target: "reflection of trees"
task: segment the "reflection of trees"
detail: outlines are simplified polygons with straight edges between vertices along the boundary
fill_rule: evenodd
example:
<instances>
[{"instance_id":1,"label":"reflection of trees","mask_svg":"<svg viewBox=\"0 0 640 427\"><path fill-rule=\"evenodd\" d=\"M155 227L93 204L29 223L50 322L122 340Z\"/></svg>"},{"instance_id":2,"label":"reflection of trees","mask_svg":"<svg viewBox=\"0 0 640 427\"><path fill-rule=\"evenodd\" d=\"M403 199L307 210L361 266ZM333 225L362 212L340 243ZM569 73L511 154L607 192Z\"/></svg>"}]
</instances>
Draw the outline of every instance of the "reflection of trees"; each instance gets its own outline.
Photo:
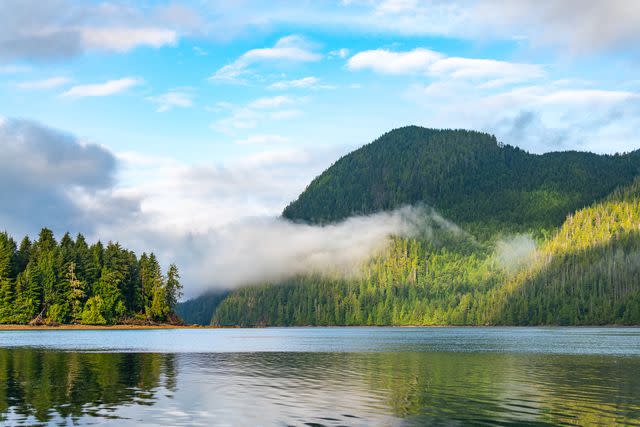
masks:
<instances>
[{"instance_id":1,"label":"reflection of trees","mask_svg":"<svg viewBox=\"0 0 640 427\"><path fill-rule=\"evenodd\" d=\"M158 387L164 387L170 390L174 390L176 372L174 356L158 354L57 352L28 349L0 349L0 421L6 418L9 411L22 418L32 417L39 422L46 422L59 417L65 419L76 419L84 415L95 415L99 410L104 417L104 411L109 411L124 403L153 404Z\"/></svg>"},{"instance_id":2,"label":"reflection of trees","mask_svg":"<svg viewBox=\"0 0 640 427\"><path fill-rule=\"evenodd\" d=\"M71 353L24 349L0 349L0 425L9 416L41 422L72 421L86 416L111 417L116 409L127 404L154 405L167 389L179 405L193 409L193 399L201 402L199 409L229 418L230 423L240 420L254 421L275 414L293 422L322 422L322 417L338 418L347 425L354 415L375 424L384 424L384 416L399 418L418 425L463 425L482 422L505 425L562 424L597 425L638 424L640 414L640 358L619 357L528 354L417 352L385 353L234 353L168 355L152 354ZM176 388L177 361L181 362L184 387Z\"/></svg>"},{"instance_id":3,"label":"reflection of trees","mask_svg":"<svg viewBox=\"0 0 640 427\"><path fill-rule=\"evenodd\" d=\"M481 422L509 425L530 424L549 425L561 424L594 425L613 425L638 423L640 416L640 376L634 374L640 371L640 359L589 356L481 353L429 353L407 352L403 353L270 353L203 356L202 366L214 364L232 378L258 378L278 390L288 389L299 404L305 394L309 400L302 405L313 405L313 399L327 399L325 394L351 400L346 406L390 414L419 424L458 423L462 425Z\"/></svg>"},{"instance_id":4,"label":"reflection of trees","mask_svg":"<svg viewBox=\"0 0 640 427\"><path fill-rule=\"evenodd\" d=\"M505 425L523 423L586 425L614 425L637 424L640 418L640 376L633 374L640 371L640 360L633 358L618 358L584 355L576 356L458 353L403 353L399 354L380 354L362 360L362 369L372 390L388 390L387 403L397 416L413 419L419 424L434 422L434 420L457 420L462 424L481 421L492 423L498 420Z\"/></svg>"}]
</instances>

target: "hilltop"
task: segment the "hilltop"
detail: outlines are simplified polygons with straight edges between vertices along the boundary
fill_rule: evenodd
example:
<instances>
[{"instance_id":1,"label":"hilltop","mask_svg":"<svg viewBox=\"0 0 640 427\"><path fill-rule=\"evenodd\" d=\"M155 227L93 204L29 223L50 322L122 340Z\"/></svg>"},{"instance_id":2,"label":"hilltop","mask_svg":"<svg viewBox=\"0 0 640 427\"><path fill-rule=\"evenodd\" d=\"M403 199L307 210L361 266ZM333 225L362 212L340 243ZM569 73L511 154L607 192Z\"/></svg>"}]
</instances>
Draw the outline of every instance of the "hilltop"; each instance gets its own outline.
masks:
<instances>
[{"instance_id":1,"label":"hilltop","mask_svg":"<svg viewBox=\"0 0 640 427\"><path fill-rule=\"evenodd\" d=\"M516 231L557 227L563 222L567 214L607 196L618 187L630 184L640 172L640 152L618 155L599 155L591 153L571 151L546 153L541 155L531 154L513 146L500 144L493 135L467 130L440 130L409 126L390 131L372 142L344 156L312 181L304 192L284 209L283 216L291 220L318 223L334 222L353 215L368 214L405 205L425 204L438 210L443 216L468 229L487 228Z\"/></svg>"}]
</instances>

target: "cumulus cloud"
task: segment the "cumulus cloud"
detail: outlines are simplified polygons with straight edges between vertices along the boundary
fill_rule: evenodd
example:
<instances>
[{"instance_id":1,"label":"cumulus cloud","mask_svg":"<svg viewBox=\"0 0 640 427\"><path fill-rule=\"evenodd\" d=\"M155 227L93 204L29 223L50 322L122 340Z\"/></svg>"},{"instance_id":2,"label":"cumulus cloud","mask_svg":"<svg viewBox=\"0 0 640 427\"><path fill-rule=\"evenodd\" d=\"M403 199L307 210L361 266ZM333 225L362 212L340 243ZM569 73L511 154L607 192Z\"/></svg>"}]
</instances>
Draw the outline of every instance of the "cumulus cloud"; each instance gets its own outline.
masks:
<instances>
[{"instance_id":1,"label":"cumulus cloud","mask_svg":"<svg viewBox=\"0 0 640 427\"><path fill-rule=\"evenodd\" d=\"M395 52L384 49L371 50L360 52L351 57L347 64L348 68L352 70L363 70L368 69L385 74L408 74L425 73L433 63L441 59L443 55L437 52L428 49L419 48L406 52Z\"/></svg>"},{"instance_id":2,"label":"cumulus cloud","mask_svg":"<svg viewBox=\"0 0 640 427\"><path fill-rule=\"evenodd\" d=\"M92 97L99 97L112 95L120 93L142 83L141 79L129 77L119 79L111 80L102 83L79 85L74 86L60 95L63 97L73 98Z\"/></svg>"},{"instance_id":3,"label":"cumulus cloud","mask_svg":"<svg viewBox=\"0 0 640 427\"><path fill-rule=\"evenodd\" d=\"M136 201L115 194L113 190L116 167L116 159L112 153L99 145L83 142L72 136L30 121L6 119L0 123L0 144L3 154L0 158L0 221L6 229L16 233L32 233L43 226L49 226L60 232L71 226L76 230L91 231L100 222L111 223L110 210L119 210L119 218L134 214L137 208Z\"/></svg>"},{"instance_id":4,"label":"cumulus cloud","mask_svg":"<svg viewBox=\"0 0 640 427\"><path fill-rule=\"evenodd\" d=\"M340 242L319 242L320 234L305 227L285 224L276 219L283 207L303 189L310 179L324 169L341 153L331 150L282 149L261 151L223 165L186 165L171 159L131 153L114 154L102 146L85 142L71 135L30 121L3 119L0 123L0 147L5 155L0 158L0 223L14 235L35 234L43 226L51 227L58 236L65 231L85 233L91 239L115 240L138 252L155 250L164 264L174 260L180 264L187 289L191 294L210 285L230 286L258 276L232 276L233 268L242 268L240 258L234 258L235 266L219 274L205 265L215 257L220 266L231 261L231 254L218 244L226 245L233 232L244 236L231 250L241 251L250 246L249 235L254 236L253 246L257 247L264 243L261 238L273 240L278 232L293 233L289 237L302 245L303 237L294 237L296 233L315 242L271 259L285 265L285 257L305 256L317 264L323 245L330 251ZM265 267L267 274L275 274L276 268ZM328 233L329 238L338 238L338 234ZM320 254L312 257L312 249ZM364 244L356 239L357 246Z\"/></svg>"},{"instance_id":5,"label":"cumulus cloud","mask_svg":"<svg viewBox=\"0 0 640 427\"><path fill-rule=\"evenodd\" d=\"M245 81L245 77L250 74L250 67L253 65L267 63L273 65L310 62L321 60L321 55L313 51L313 45L301 36L291 35L279 39L273 47L253 49L246 52L233 62L222 67L209 77L210 81L232 82L239 83Z\"/></svg>"}]
</instances>

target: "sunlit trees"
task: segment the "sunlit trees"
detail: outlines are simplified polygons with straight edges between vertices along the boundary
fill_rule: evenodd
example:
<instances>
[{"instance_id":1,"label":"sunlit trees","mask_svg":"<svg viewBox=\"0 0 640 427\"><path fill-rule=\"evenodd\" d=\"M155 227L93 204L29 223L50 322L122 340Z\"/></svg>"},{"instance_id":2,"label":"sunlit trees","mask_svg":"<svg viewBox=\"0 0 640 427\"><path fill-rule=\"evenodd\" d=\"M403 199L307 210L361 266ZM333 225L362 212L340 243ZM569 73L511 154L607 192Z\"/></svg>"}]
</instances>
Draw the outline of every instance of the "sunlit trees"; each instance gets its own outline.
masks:
<instances>
[{"instance_id":1,"label":"sunlit trees","mask_svg":"<svg viewBox=\"0 0 640 427\"><path fill-rule=\"evenodd\" d=\"M90 247L80 233L75 240L67 233L57 243L51 230L45 228L40 232L37 240L33 243L25 236L19 247L7 233L0 233L0 323L68 323L109 324L134 321L164 321L170 318L181 288L177 267L172 264L166 278L162 276L155 254L143 255L139 261L134 253L123 248L119 244L110 242L105 248L100 241Z\"/></svg>"}]
</instances>

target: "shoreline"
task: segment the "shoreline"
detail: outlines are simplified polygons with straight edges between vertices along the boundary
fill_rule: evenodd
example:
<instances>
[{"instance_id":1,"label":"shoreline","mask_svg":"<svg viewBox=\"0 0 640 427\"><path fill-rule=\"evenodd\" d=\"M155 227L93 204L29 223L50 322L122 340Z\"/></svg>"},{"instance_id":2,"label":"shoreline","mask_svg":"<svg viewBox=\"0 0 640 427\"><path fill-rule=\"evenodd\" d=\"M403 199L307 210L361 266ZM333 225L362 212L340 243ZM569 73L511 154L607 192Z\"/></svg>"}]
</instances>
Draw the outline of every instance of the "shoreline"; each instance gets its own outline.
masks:
<instances>
[{"instance_id":1,"label":"shoreline","mask_svg":"<svg viewBox=\"0 0 640 427\"><path fill-rule=\"evenodd\" d=\"M212 329L218 327L211 326L189 325L171 325L167 324L151 325L129 325L125 324L117 325L95 325L67 324L54 326L52 325L43 325L39 326L25 325L4 324L0 326L0 331L34 330L134 330L157 329Z\"/></svg>"},{"instance_id":2,"label":"shoreline","mask_svg":"<svg viewBox=\"0 0 640 427\"><path fill-rule=\"evenodd\" d=\"M399 328L406 329L427 328L431 329L448 328L564 328L638 328L640 325L554 325L535 325L529 326L507 325L356 325L350 326L342 325L320 326L257 326L251 327L229 326L197 325L173 325L169 324L147 325L130 325L126 324L114 325L84 325L80 324L46 325L35 326L31 325L9 324L0 324L0 331L59 330L142 330L165 329L269 329L282 328L291 329L314 328Z\"/></svg>"}]
</instances>

